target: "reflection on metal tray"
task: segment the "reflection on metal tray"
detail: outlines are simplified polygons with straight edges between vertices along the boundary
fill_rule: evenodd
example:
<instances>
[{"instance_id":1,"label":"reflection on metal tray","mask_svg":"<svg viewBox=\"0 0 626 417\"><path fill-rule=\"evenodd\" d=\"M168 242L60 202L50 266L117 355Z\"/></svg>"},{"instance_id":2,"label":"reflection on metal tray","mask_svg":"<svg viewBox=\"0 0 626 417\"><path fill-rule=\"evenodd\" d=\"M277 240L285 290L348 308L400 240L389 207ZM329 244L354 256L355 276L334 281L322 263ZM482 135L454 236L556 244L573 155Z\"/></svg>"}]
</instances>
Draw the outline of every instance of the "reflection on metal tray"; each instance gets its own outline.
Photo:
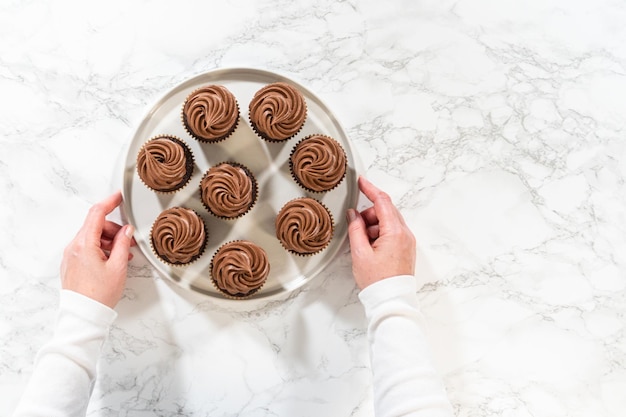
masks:
<instances>
[{"instance_id":1,"label":"reflection on metal tray","mask_svg":"<svg viewBox=\"0 0 626 417\"><path fill-rule=\"evenodd\" d=\"M251 240L265 249L269 258L271 270L266 285L250 299L262 298L294 290L313 278L332 261L347 239L346 209L357 206L358 190L354 155L350 142L338 121L322 101L305 87L281 75L257 69L234 68L209 71L183 82L172 89L153 105L139 124L130 141L124 161L122 191L124 196L123 213L129 223L135 225L138 247L157 271L185 288L219 298L224 298L211 282L210 275L211 259L217 248L227 241L239 239ZM267 84L280 81L289 83L299 89L305 97L308 113L304 126L297 136L283 143L269 143L260 139L251 128L248 117L248 105L255 92ZM284 250L275 236L274 225L275 216L287 201L302 196L317 198L331 211L335 224L334 235L328 247L318 254L303 257L291 254ZM193 209L204 218L209 232L209 239L205 252L198 260L187 266L175 267L163 264L150 248L150 231L152 224L161 211L172 206L183 206ZM196 164L192 180L182 189L172 194L158 194L147 188L138 177L135 164L137 153L144 142L159 134L170 134L182 138L191 148ZM195 89L208 84L223 84L234 94L240 107L241 119L235 132L226 140L213 144L201 143L189 136L182 125L181 111L184 100ZM212 216L202 205L199 195L200 178L208 168L222 161L235 161L246 165L254 174L258 182L259 196L256 204L246 215L234 220L222 220ZM292 149L300 139L314 133L320 133L333 137L344 147L348 160L348 169L345 179L334 189L325 193L309 193L298 186L291 176L289 168L289 157Z\"/></svg>"}]
</instances>

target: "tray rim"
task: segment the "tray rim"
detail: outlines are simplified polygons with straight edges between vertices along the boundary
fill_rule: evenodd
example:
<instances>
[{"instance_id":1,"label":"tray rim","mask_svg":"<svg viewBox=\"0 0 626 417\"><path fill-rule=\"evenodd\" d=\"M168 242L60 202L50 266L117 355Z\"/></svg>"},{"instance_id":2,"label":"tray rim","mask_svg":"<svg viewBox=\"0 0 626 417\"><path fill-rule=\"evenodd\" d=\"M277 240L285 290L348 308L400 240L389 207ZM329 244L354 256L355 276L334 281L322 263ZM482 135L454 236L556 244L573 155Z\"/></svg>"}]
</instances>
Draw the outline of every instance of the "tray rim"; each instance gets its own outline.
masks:
<instances>
[{"instance_id":1,"label":"tray rim","mask_svg":"<svg viewBox=\"0 0 626 417\"><path fill-rule=\"evenodd\" d=\"M335 114L319 96L293 77L271 70L261 68L237 66L235 67L221 67L197 73L175 84L146 105L139 120L134 125L124 148L121 153L120 167L116 170L122 173L120 181L123 200L120 206L121 220L126 224L130 222L132 212L126 190L126 174L129 151L135 140L137 134L166 100L172 95L183 89L187 89L201 80L208 77L217 79L227 74L232 78L234 74L252 74L257 77L273 79L277 82L285 82L295 86L315 101L318 106L322 109L343 138L342 142L353 161L353 166L348 165L346 176L353 175L352 181L357 185L359 173L363 172L361 160L343 126ZM175 278L169 273L163 269L163 265L155 264L151 258L145 254L142 248L138 248L149 264L168 284L173 284L180 288L203 295L211 299L240 305L244 302L259 301L270 301L279 297L287 296L294 291L309 283L318 276L342 253L342 249L347 247L348 240L347 225L346 229L335 245L333 253L326 257L326 261L315 267L303 277L287 286L270 291L260 292L249 298L237 299L232 299L218 293L213 293L194 286ZM347 201L350 207L356 208L359 200L358 185L357 189Z\"/></svg>"}]
</instances>

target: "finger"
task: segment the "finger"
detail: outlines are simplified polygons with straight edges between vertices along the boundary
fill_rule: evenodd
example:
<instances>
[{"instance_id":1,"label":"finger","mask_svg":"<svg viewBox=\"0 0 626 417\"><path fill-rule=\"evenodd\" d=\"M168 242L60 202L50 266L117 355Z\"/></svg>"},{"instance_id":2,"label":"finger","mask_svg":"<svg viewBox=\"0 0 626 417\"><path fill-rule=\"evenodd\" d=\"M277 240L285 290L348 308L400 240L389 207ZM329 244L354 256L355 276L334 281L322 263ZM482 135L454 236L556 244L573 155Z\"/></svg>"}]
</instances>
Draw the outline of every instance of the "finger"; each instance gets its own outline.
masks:
<instances>
[{"instance_id":1,"label":"finger","mask_svg":"<svg viewBox=\"0 0 626 417\"><path fill-rule=\"evenodd\" d=\"M377 225L367 226L367 234L370 240L377 240L380 234L379 226Z\"/></svg>"},{"instance_id":2,"label":"finger","mask_svg":"<svg viewBox=\"0 0 626 417\"><path fill-rule=\"evenodd\" d=\"M101 244L107 243L111 244L114 238L123 226L116 223L107 221L104 226L101 238ZM137 244L136 239L135 241L134 236L131 241L131 246L136 246ZM100 246L104 249L106 247Z\"/></svg>"},{"instance_id":3,"label":"finger","mask_svg":"<svg viewBox=\"0 0 626 417\"><path fill-rule=\"evenodd\" d=\"M122 226L114 222L109 221L105 221L104 225L103 226L102 234L101 236L109 240L113 240L113 239L122 227Z\"/></svg>"},{"instance_id":4,"label":"finger","mask_svg":"<svg viewBox=\"0 0 626 417\"><path fill-rule=\"evenodd\" d=\"M371 207L362 211L361 210L361 215L367 225L377 225L379 221L374 207Z\"/></svg>"},{"instance_id":5,"label":"finger","mask_svg":"<svg viewBox=\"0 0 626 417\"><path fill-rule=\"evenodd\" d=\"M105 223L105 217L115 209L121 203L122 199L121 192L118 191L100 202L92 206L89 211L86 218L81 231L84 235L85 238L94 243L99 242L101 235L102 235Z\"/></svg>"},{"instance_id":6,"label":"finger","mask_svg":"<svg viewBox=\"0 0 626 417\"><path fill-rule=\"evenodd\" d=\"M403 220L397 209L393 204L389 195L376 187L364 177L362 175L359 179L359 186L361 190L370 201L374 204L374 208L382 234L387 230L397 226L403 224Z\"/></svg>"},{"instance_id":7,"label":"finger","mask_svg":"<svg viewBox=\"0 0 626 417\"><path fill-rule=\"evenodd\" d=\"M123 268L129 260L129 250L133 239L134 227L130 224L122 227L112 242L109 258L109 262L111 262L117 267Z\"/></svg>"},{"instance_id":8,"label":"finger","mask_svg":"<svg viewBox=\"0 0 626 417\"><path fill-rule=\"evenodd\" d=\"M109 239L101 239L100 244L100 249L104 251L109 251L112 249L113 245L113 240Z\"/></svg>"},{"instance_id":9,"label":"finger","mask_svg":"<svg viewBox=\"0 0 626 417\"><path fill-rule=\"evenodd\" d=\"M356 254L360 256L364 253L368 253L371 249L369 238L367 234L366 226L360 214L355 209L349 209L346 214L349 223L348 226L348 234L351 248L353 255Z\"/></svg>"}]
</instances>

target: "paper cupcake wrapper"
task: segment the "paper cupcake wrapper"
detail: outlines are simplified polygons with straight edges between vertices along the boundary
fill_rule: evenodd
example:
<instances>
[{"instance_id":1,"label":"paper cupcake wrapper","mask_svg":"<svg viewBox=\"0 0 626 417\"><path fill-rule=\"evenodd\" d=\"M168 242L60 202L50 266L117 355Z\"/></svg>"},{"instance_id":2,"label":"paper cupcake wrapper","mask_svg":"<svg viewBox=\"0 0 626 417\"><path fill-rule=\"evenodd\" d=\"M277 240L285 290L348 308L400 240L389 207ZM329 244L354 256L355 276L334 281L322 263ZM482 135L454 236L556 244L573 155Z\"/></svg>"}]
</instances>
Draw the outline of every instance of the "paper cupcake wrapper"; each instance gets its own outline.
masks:
<instances>
[{"instance_id":1,"label":"paper cupcake wrapper","mask_svg":"<svg viewBox=\"0 0 626 417\"><path fill-rule=\"evenodd\" d=\"M305 137L298 141L291 151L289 159L289 166L291 175L293 180L303 189L310 192L315 193L322 194L333 190L339 186L343 181L346 175L347 171L347 157L345 151L341 145L337 142L344 155L345 163L344 168L344 172L341 178L333 187L326 189L322 190L318 190L312 189L304 185L300 180L297 175L295 175L293 163L292 158L297 148L301 143L310 138L314 136L322 136L336 141L335 139L327 135L321 134L312 134Z\"/></svg>"},{"instance_id":2,"label":"paper cupcake wrapper","mask_svg":"<svg viewBox=\"0 0 626 417\"><path fill-rule=\"evenodd\" d=\"M227 241L220 246L213 255L211 260L210 267L210 274L211 282L216 290L224 297L233 300L244 300L248 299L259 292L263 288L267 281L267 276L262 284L258 287L245 294L239 295L235 295L231 294L219 287L219 286L213 277L213 273L214 261L215 257L220 251L223 247L231 243L236 242L240 242L245 241L242 239L237 239L235 240Z\"/></svg>"},{"instance_id":3,"label":"paper cupcake wrapper","mask_svg":"<svg viewBox=\"0 0 626 417\"><path fill-rule=\"evenodd\" d=\"M137 169L137 158L135 160L135 170L141 182L149 189L159 194L166 195L170 195L179 191L188 185L193 175L195 168L195 158L191 149L184 140L174 135L165 134L161 134L152 137L144 143L137 154L138 157L146 145L152 140L160 138L167 138L181 145L185 150L185 154L188 159L186 166L192 165L189 172L186 176L183 182L179 183L175 188L167 190L156 189L147 184L138 172Z\"/></svg>"},{"instance_id":4,"label":"paper cupcake wrapper","mask_svg":"<svg viewBox=\"0 0 626 417\"><path fill-rule=\"evenodd\" d=\"M200 182L199 186L200 200L202 204L209 213L214 216L220 219L227 220L234 220L240 218L248 213L255 205L257 201L258 197L258 184L255 177L250 170L244 165L240 163L231 161L222 161L222 162L215 164L214 167L222 164L226 164L243 169L248 177L251 179L253 188L252 191L253 195L252 201L248 207L246 211L241 213L236 216L231 217L220 215L216 213L207 205L202 197L202 182L208 173L209 169L205 172Z\"/></svg>"},{"instance_id":5,"label":"paper cupcake wrapper","mask_svg":"<svg viewBox=\"0 0 626 417\"><path fill-rule=\"evenodd\" d=\"M318 254L325 250L328 247L334 236L335 228L335 223L334 218L330 210L320 201L314 198L308 197L297 197L299 198L292 199L283 205L279 211L279 214L283 209L289 202L296 200L308 198L313 199L323 207L329 215L331 224L331 236L330 238L323 247L313 252L302 253L295 250L286 246L283 242L277 235L276 231L275 229L275 234L277 239L283 248L287 251L297 256L306 257Z\"/></svg>"},{"instance_id":6,"label":"paper cupcake wrapper","mask_svg":"<svg viewBox=\"0 0 626 417\"><path fill-rule=\"evenodd\" d=\"M272 138L268 136L257 128L254 122L250 118L250 124L253 130L258 137L267 142L272 143L285 143L297 136L302 130L302 129L306 123L306 117L305 120L300 127L294 134L287 138L283 139L278 139Z\"/></svg>"},{"instance_id":7,"label":"paper cupcake wrapper","mask_svg":"<svg viewBox=\"0 0 626 417\"><path fill-rule=\"evenodd\" d=\"M156 251L152 238L154 226L156 219L154 220L150 229L149 240L151 250L154 255L163 263L169 266L174 267L184 267L192 264L196 262L205 252L208 245L209 236L209 232L206 223L198 213L194 210L186 207L182 207L195 213L202 221L205 234L205 239L203 244L198 254L193 257L189 262L183 263L175 263L170 261L166 259ZM171 207L163 210L164 211L175 207Z\"/></svg>"},{"instance_id":8,"label":"paper cupcake wrapper","mask_svg":"<svg viewBox=\"0 0 626 417\"><path fill-rule=\"evenodd\" d=\"M196 89L191 92L185 99L182 105L180 119L181 117L181 122L186 132L193 138L197 140L202 143L218 143L223 141L230 137L235 131L239 125L241 117L240 107L238 102L235 97L235 101L237 110L237 117L234 124L231 128L225 135L211 139L204 138L197 135L189 128L186 122L184 113L184 109L186 104L190 97L194 95L198 91L205 87L204 86Z\"/></svg>"}]
</instances>

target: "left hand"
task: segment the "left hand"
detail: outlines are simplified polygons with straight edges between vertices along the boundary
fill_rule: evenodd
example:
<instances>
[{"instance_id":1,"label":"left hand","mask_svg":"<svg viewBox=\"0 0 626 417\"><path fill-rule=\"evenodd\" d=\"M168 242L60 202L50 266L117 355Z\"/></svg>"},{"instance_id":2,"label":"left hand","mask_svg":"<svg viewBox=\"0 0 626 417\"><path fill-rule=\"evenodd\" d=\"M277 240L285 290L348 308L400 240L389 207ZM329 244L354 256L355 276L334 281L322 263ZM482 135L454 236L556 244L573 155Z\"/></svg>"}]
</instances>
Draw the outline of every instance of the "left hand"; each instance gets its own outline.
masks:
<instances>
[{"instance_id":1,"label":"left hand","mask_svg":"<svg viewBox=\"0 0 626 417\"><path fill-rule=\"evenodd\" d=\"M122 200L121 192L118 192L91 207L83 225L75 237L65 249L61 269L61 280L62 288L82 294L113 309L121 298L125 285L128 261L132 256L129 251L130 247L136 244L133 238L134 229L132 225L121 226L113 222L106 220L106 216L119 206Z\"/></svg>"}]
</instances>

